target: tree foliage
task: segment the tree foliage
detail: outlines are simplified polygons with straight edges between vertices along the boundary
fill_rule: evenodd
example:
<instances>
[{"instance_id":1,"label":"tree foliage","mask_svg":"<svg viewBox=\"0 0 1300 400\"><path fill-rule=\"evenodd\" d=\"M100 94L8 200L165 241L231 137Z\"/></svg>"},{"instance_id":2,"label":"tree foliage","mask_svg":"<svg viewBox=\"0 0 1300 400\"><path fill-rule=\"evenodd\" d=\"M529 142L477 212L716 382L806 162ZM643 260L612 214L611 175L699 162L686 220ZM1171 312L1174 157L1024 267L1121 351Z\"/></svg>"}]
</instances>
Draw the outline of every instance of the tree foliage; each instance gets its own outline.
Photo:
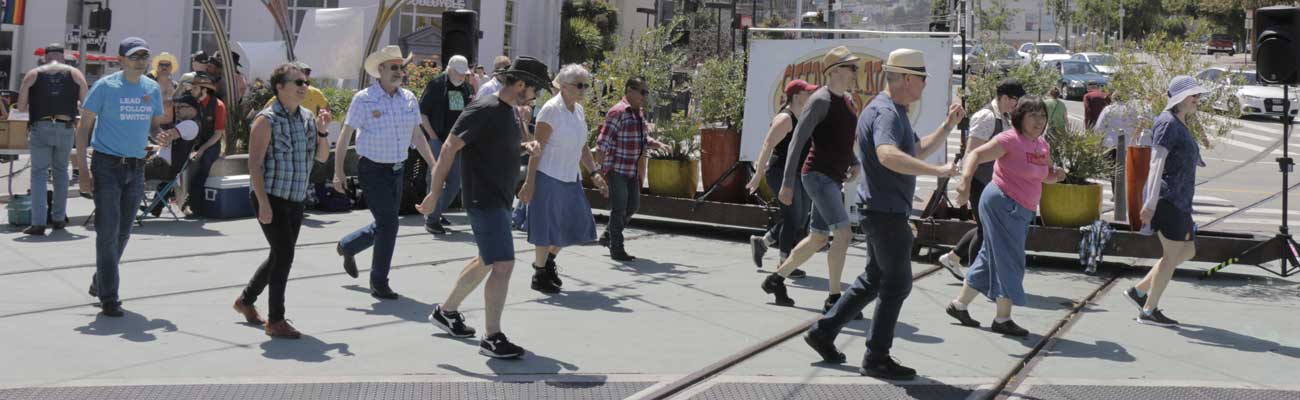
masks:
<instances>
[{"instance_id":1,"label":"tree foliage","mask_svg":"<svg viewBox=\"0 0 1300 400\"><path fill-rule=\"evenodd\" d=\"M614 49L618 40L619 17L617 9L611 4L604 1L584 0L566 1L562 7L561 40L560 58L562 63L573 63L600 62L605 52Z\"/></svg>"}]
</instances>

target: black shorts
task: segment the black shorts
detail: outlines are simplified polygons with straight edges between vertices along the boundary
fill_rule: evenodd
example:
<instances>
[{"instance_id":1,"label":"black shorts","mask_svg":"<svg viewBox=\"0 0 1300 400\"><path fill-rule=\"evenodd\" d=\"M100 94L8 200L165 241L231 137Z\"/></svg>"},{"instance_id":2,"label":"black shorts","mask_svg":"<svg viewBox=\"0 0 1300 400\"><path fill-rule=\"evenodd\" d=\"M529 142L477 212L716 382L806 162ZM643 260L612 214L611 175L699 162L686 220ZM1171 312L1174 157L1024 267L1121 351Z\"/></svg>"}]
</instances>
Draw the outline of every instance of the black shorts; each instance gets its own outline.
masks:
<instances>
[{"instance_id":1,"label":"black shorts","mask_svg":"<svg viewBox=\"0 0 1300 400\"><path fill-rule=\"evenodd\" d=\"M1195 240L1196 232L1196 227L1193 221L1191 213L1179 209L1167 200L1161 199L1158 203L1155 214L1152 219L1151 224L1153 230L1162 234L1164 238L1173 241L1178 241L1183 242Z\"/></svg>"}]
</instances>

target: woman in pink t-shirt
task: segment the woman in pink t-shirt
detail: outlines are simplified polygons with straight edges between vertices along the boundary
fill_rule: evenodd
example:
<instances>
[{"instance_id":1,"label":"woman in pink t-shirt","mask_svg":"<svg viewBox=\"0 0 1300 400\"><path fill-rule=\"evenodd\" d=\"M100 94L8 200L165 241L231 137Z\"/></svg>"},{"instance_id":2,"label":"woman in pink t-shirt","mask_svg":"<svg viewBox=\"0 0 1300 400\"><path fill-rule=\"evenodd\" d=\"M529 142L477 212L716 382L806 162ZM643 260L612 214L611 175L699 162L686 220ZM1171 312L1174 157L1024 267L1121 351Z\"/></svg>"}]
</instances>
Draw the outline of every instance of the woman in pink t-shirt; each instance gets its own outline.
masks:
<instances>
[{"instance_id":1,"label":"woman in pink t-shirt","mask_svg":"<svg viewBox=\"0 0 1300 400\"><path fill-rule=\"evenodd\" d=\"M979 327L980 323L970 317L967 307L979 292L997 303L996 317L990 328L994 332L1012 336L1026 336L1029 332L1010 319L1012 305L1024 306L1027 301L1023 286L1025 267L1025 243L1029 226L1035 215L1044 182L1058 182L1064 178L1064 173L1051 167L1050 147L1043 136L1048 118L1045 103L1038 97L1027 97L1020 100L1011 117L1014 129L1001 133L966 157L956 200L958 206L965 204L969 200L971 180L978 164L996 160L992 182L983 193L978 206L984 228L984 244L967 272L960 296L948 305L946 312L965 326Z\"/></svg>"}]
</instances>

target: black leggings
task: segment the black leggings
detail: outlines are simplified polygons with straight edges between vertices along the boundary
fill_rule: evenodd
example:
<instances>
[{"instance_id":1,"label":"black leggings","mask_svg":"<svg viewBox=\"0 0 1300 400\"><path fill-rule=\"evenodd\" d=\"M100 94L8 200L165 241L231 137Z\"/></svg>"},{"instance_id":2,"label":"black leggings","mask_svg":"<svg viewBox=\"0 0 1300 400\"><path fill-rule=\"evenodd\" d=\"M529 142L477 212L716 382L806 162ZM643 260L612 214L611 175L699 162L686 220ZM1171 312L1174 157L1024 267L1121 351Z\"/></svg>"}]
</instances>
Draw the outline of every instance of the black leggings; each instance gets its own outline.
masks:
<instances>
[{"instance_id":1,"label":"black leggings","mask_svg":"<svg viewBox=\"0 0 1300 400\"><path fill-rule=\"evenodd\" d=\"M970 205L970 209L977 225L962 236L952 251L960 257L963 264L968 265L974 260L982 246L982 224L978 213L980 199L987 184L976 179L972 179L971 184L971 192L969 201Z\"/></svg>"},{"instance_id":2,"label":"black leggings","mask_svg":"<svg viewBox=\"0 0 1300 400\"><path fill-rule=\"evenodd\" d=\"M268 195L273 221L267 225L259 224L270 246L270 254L257 270L243 292L243 303L252 306L265 288L270 287L268 323L285 320L284 296L290 271L294 257L296 243L304 217L304 205L300 202L295 202ZM254 198L253 205L256 214L259 204Z\"/></svg>"}]
</instances>

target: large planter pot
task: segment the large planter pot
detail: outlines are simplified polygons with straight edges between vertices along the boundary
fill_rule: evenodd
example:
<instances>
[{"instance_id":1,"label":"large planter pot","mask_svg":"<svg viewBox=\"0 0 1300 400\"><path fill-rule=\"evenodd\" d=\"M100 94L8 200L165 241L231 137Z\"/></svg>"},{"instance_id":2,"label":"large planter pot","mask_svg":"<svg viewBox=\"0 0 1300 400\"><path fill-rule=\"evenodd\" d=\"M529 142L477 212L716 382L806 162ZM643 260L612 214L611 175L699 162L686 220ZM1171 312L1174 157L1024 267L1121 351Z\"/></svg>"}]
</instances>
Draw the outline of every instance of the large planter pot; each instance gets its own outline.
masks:
<instances>
[{"instance_id":1,"label":"large planter pot","mask_svg":"<svg viewBox=\"0 0 1300 400\"><path fill-rule=\"evenodd\" d=\"M649 159L648 173L650 194L665 196L685 198L694 198L698 183L700 161L696 160L686 161Z\"/></svg>"},{"instance_id":2,"label":"large planter pot","mask_svg":"<svg viewBox=\"0 0 1300 400\"><path fill-rule=\"evenodd\" d=\"M1128 147L1125 161L1126 165L1125 174L1127 215L1130 229L1134 231L1141 231L1140 211L1142 207L1142 195L1149 170L1151 147Z\"/></svg>"},{"instance_id":3,"label":"large planter pot","mask_svg":"<svg viewBox=\"0 0 1300 400\"><path fill-rule=\"evenodd\" d=\"M741 142L741 135L726 129L712 128L701 129L701 173L705 189L717 182L738 160ZM739 169L726 178L706 199L710 201L739 203L745 201L744 185L747 178L744 173L745 169Z\"/></svg>"},{"instance_id":4,"label":"large planter pot","mask_svg":"<svg viewBox=\"0 0 1300 400\"><path fill-rule=\"evenodd\" d=\"M1078 227L1090 224L1100 218L1102 191L1102 186L1095 184L1080 185L1044 183L1040 205L1040 213L1045 225L1060 227Z\"/></svg>"}]
</instances>

